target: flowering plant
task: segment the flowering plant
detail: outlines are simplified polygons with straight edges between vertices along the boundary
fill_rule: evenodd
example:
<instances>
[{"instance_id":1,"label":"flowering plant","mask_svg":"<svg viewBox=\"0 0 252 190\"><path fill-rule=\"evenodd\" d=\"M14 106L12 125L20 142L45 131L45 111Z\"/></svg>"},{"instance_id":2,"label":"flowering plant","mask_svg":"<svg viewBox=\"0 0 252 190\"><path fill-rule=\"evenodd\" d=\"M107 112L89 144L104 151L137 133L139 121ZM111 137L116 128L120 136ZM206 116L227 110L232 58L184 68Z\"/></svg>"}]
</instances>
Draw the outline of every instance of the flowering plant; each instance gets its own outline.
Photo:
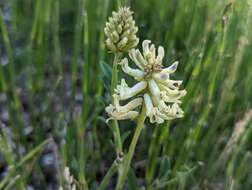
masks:
<instances>
[{"instance_id":1,"label":"flowering plant","mask_svg":"<svg viewBox=\"0 0 252 190\"><path fill-rule=\"evenodd\" d=\"M181 99L186 93L186 91L179 88L183 81L174 80L170 79L170 75L176 71L179 62L175 62L170 66L166 68L163 67L163 60L165 53L163 46L159 46L157 50L150 40L144 40L142 44L142 54L136 47L140 39L136 35L138 29L136 26L132 16L133 12L131 12L129 8L123 7L117 12L113 12L104 30L107 38L105 43L107 47L114 55L114 59L111 86L112 102L105 109L109 116L108 120L113 120L112 130L114 134L115 144L117 155L117 159L120 158L121 162L118 167L118 173L119 173L116 190L121 190L125 181L135 149L138 140L141 132L144 126L145 118L149 118L150 122L159 124L164 122L164 121L182 117L184 113L180 107ZM119 120L129 120L137 119L137 125L128 151L125 157L124 156L118 121ZM132 77L138 82L129 88L129 86L123 77L118 85L117 77L118 67L119 64L123 72ZM108 176L112 176L114 170L117 165L113 164L104 178L100 186L100 190L104 188L108 182ZM129 57L135 65L134 68L130 66L128 58L123 58L125 53L128 53ZM122 101L127 102L122 106Z\"/></svg>"}]
</instances>

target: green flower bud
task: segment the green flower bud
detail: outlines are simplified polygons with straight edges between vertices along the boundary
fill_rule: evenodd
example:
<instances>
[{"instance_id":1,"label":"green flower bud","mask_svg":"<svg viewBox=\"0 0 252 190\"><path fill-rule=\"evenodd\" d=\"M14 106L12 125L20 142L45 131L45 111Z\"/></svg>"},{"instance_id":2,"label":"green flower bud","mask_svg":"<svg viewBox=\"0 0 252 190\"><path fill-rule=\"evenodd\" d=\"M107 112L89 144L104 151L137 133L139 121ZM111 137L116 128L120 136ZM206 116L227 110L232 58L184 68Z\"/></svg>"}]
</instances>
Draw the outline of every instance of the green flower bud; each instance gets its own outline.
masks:
<instances>
[{"instance_id":1,"label":"green flower bud","mask_svg":"<svg viewBox=\"0 0 252 190\"><path fill-rule=\"evenodd\" d=\"M113 12L111 17L110 17L106 23L104 31L107 38L105 42L108 49L113 52L123 52L121 53L127 52L137 46L139 39L136 35L137 31L138 31L138 27L135 26L135 22L133 19L132 14L133 14L128 7L121 7L118 12Z\"/></svg>"}]
</instances>

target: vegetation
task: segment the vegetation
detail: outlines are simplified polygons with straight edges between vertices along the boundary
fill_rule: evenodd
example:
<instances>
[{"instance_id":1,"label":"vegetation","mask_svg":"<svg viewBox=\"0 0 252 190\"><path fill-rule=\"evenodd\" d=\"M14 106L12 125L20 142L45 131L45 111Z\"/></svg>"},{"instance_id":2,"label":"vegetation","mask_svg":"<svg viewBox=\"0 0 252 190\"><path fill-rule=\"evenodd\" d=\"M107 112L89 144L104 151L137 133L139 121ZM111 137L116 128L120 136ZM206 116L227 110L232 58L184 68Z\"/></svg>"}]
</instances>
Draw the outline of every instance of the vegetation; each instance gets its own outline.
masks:
<instances>
[{"instance_id":1,"label":"vegetation","mask_svg":"<svg viewBox=\"0 0 252 190\"><path fill-rule=\"evenodd\" d=\"M162 45L165 50L164 67L168 66L175 61L179 61L179 66L173 78L183 81L182 88L188 92L182 100L183 118L168 121L162 124L153 124L146 119L132 159L124 188L131 190L145 189L150 190L164 189L175 190L202 190L206 189L219 190L250 190L252 186L252 156L251 152L252 126L252 65L252 0L244 0L129 0L2 0L0 4L0 189L46 189L51 190L60 189L115 189L118 178L118 172L131 143L136 127L136 121L119 121L119 125L122 147L118 147L118 142L114 140L115 128L111 122L105 122L109 118L104 108L111 103L111 84L113 69L113 56L105 46L106 37L104 31L105 24L109 16L121 6L129 6L134 13L134 19L139 29L137 36L141 39L138 46L139 49L144 39L149 39L156 45ZM126 78L130 85L135 84L134 80L118 69L118 82L122 78Z\"/></svg>"}]
</instances>

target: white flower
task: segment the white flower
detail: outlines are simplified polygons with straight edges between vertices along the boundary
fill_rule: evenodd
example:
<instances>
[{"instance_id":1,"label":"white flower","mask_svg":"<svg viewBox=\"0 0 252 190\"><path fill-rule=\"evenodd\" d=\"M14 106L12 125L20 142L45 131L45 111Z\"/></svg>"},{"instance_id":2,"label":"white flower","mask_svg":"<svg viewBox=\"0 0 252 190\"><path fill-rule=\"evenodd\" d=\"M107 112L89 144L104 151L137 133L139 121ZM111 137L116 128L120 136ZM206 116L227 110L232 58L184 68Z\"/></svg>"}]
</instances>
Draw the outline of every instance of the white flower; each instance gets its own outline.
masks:
<instances>
[{"instance_id":1,"label":"white flower","mask_svg":"<svg viewBox=\"0 0 252 190\"><path fill-rule=\"evenodd\" d=\"M183 112L179 105L181 102L181 98L186 95L186 90L179 90L179 87L182 83L182 81L171 80L169 76L176 71L179 62L175 62L170 66L164 69L162 63L164 56L164 48L159 45L157 52L155 47L148 39L142 42L143 54L137 49L133 49L129 51L129 57L135 64L137 68L131 68L128 63L128 59L124 58L120 63L123 71L134 78L138 82L130 88L124 79L121 80L121 84L115 89L114 104L106 108L107 113L114 119L118 120L125 119L134 119L139 115L139 111L133 110L142 105L143 101L146 107L146 114L149 118L151 123L162 123L167 120L183 117ZM144 101L138 96L138 98L132 100L125 106L120 106L119 101L135 97L136 95L142 95ZM133 102L137 100L137 104Z\"/></svg>"}]
</instances>

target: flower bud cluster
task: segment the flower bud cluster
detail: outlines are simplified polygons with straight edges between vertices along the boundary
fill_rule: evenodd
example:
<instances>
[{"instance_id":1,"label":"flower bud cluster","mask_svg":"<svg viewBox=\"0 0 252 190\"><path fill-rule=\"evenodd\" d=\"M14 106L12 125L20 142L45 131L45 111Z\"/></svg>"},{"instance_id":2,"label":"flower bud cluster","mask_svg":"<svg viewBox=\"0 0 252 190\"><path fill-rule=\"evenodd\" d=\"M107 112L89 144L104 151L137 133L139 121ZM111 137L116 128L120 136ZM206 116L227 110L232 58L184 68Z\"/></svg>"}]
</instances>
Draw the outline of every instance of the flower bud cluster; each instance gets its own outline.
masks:
<instances>
[{"instance_id":1,"label":"flower bud cluster","mask_svg":"<svg viewBox=\"0 0 252 190\"><path fill-rule=\"evenodd\" d=\"M136 34L138 30L138 26L137 28L133 19L132 14L133 14L128 7L121 7L118 12L113 12L111 17L110 17L108 22L106 22L106 25L104 31L107 38L105 43L108 49L115 53L116 52L120 52L124 53L137 46L139 40Z\"/></svg>"}]
</instances>

